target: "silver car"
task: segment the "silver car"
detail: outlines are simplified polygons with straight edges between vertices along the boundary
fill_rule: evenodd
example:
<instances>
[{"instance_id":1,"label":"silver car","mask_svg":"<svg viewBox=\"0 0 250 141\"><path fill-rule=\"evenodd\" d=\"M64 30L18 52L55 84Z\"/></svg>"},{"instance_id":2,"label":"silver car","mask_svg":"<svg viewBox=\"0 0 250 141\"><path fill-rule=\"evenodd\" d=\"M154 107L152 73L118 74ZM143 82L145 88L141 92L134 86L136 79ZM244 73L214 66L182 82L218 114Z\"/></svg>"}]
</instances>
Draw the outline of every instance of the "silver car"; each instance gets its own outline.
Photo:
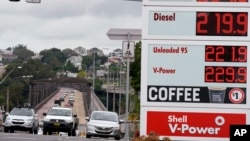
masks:
<instances>
[{"instance_id":1,"label":"silver car","mask_svg":"<svg viewBox=\"0 0 250 141\"><path fill-rule=\"evenodd\" d=\"M22 107L18 106L18 107L13 108L10 113L7 113L7 116L5 120L4 127L4 132L8 132L9 131L12 133L15 131L13 130L29 131L29 133L32 133L37 134L38 132L39 123L38 122L38 117L33 108L29 107Z\"/></svg>"},{"instance_id":2,"label":"silver car","mask_svg":"<svg viewBox=\"0 0 250 141\"><path fill-rule=\"evenodd\" d=\"M120 140L121 138L121 133L120 124L124 122L123 120L119 120L118 114L114 112L104 111L93 111L90 117L86 117L87 122L88 120L86 131L86 138L91 138L91 136L104 137L113 137L117 140Z\"/></svg>"}]
</instances>

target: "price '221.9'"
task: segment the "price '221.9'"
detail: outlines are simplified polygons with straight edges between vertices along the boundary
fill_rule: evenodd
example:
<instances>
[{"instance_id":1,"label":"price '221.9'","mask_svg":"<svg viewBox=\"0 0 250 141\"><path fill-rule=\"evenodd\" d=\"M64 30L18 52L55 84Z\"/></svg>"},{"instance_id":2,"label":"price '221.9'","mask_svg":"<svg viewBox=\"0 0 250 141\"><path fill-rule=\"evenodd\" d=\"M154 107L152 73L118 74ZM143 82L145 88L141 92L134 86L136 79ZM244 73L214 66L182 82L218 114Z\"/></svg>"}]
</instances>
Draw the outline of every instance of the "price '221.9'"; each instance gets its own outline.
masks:
<instances>
[{"instance_id":1,"label":"price '221.9'","mask_svg":"<svg viewBox=\"0 0 250 141\"><path fill-rule=\"evenodd\" d=\"M205 62L247 62L247 46L236 46L214 45L206 45L205 48Z\"/></svg>"},{"instance_id":2,"label":"price '221.9'","mask_svg":"<svg viewBox=\"0 0 250 141\"><path fill-rule=\"evenodd\" d=\"M248 0L197 0L197 2L248 2Z\"/></svg>"}]
</instances>

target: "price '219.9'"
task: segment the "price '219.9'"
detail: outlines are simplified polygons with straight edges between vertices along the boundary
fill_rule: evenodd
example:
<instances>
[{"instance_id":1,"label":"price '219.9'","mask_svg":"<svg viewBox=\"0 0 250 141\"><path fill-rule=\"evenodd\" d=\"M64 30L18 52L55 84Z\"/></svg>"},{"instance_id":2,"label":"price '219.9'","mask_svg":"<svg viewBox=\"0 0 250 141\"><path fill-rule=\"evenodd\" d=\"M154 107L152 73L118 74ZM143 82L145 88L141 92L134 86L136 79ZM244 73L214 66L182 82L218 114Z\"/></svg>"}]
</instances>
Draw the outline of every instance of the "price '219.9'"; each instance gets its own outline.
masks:
<instances>
[{"instance_id":1,"label":"price '219.9'","mask_svg":"<svg viewBox=\"0 0 250 141\"><path fill-rule=\"evenodd\" d=\"M197 12L196 15L196 35L203 36L247 36L248 32L248 13L246 12Z\"/></svg>"}]
</instances>

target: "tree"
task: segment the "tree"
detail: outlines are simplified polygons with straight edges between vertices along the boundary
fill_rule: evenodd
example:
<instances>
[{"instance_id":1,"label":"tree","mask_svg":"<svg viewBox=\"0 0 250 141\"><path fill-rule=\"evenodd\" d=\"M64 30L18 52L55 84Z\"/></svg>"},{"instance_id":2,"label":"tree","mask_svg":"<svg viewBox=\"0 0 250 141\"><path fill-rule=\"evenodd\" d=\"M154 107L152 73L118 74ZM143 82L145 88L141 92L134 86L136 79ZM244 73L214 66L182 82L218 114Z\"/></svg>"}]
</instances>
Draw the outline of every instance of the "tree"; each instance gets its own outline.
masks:
<instances>
[{"instance_id":1,"label":"tree","mask_svg":"<svg viewBox=\"0 0 250 141\"><path fill-rule=\"evenodd\" d=\"M83 64L87 65L88 69L92 64L93 62L93 58L90 56L83 56L82 59L82 64Z\"/></svg>"},{"instance_id":2,"label":"tree","mask_svg":"<svg viewBox=\"0 0 250 141\"><path fill-rule=\"evenodd\" d=\"M41 51L40 54L41 56L42 54L42 62L45 63L49 64L51 66L52 70L56 70L55 71L59 69L61 65L62 67L66 61L67 58L63 52L60 51L62 50L55 48L51 48L53 49L45 50Z\"/></svg>"},{"instance_id":3,"label":"tree","mask_svg":"<svg viewBox=\"0 0 250 141\"><path fill-rule=\"evenodd\" d=\"M135 91L135 94L130 97L131 99L130 107L132 108L132 115L135 114L136 114L138 118L140 114L140 99L139 101L138 96L141 94L139 93L141 88L140 89L141 77L141 42L137 42L135 46L135 60L132 64L131 62L130 74L131 80L131 85Z\"/></svg>"},{"instance_id":4,"label":"tree","mask_svg":"<svg viewBox=\"0 0 250 141\"><path fill-rule=\"evenodd\" d=\"M67 61L66 65L65 66L65 71L76 72L78 72L78 68L73 65L70 61Z\"/></svg>"},{"instance_id":5,"label":"tree","mask_svg":"<svg viewBox=\"0 0 250 141\"><path fill-rule=\"evenodd\" d=\"M50 78L55 78L56 76L56 72L52 70L52 68L49 64L41 62L41 61L37 59L33 60L35 59L29 59L27 63L23 64L23 66L21 70L22 74L18 76L25 75L33 75L33 79L37 79Z\"/></svg>"},{"instance_id":6,"label":"tree","mask_svg":"<svg viewBox=\"0 0 250 141\"><path fill-rule=\"evenodd\" d=\"M68 58L72 56L77 54L74 52L74 50L68 48L63 50L62 49L62 53L66 56L64 57Z\"/></svg>"},{"instance_id":7,"label":"tree","mask_svg":"<svg viewBox=\"0 0 250 141\"><path fill-rule=\"evenodd\" d=\"M87 72L83 70L81 70L80 72L79 70L77 77L82 78L87 78Z\"/></svg>"},{"instance_id":8,"label":"tree","mask_svg":"<svg viewBox=\"0 0 250 141\"><path fill-rule=\"evenodd\" d=\"M101 90L102 90L102 84L103 84L102 80L98 79L100 78L95 78L95 89L96 91Z\"/></svg>"},{"instance_id":9,"label":"tree","mask_svg":"<svg viewBox=\"0 0 250 141\"><path fill-rule=\"evenodd\" d=\"M130 75L131 78L132 76L131 81L131 85L136 92L139 92L140 90L141 78L140 80L141 76L141 42L137 42L139 43L136 43L135 48L135 60L132 64L131 62Z\"/></svg>"},{"instance_id":10,"label":"tree","mask_svg":"<svg viewBox=\"0 0 250 141\"><path fill-rule=\"evenodd\" d=\"M25 61L35 55L35 53L28 49L27 50L27 46L20 44L16 46L15 45L13 52L13 54L17 55L17 58L22 61Z\"/></svg>"}]
</instances>

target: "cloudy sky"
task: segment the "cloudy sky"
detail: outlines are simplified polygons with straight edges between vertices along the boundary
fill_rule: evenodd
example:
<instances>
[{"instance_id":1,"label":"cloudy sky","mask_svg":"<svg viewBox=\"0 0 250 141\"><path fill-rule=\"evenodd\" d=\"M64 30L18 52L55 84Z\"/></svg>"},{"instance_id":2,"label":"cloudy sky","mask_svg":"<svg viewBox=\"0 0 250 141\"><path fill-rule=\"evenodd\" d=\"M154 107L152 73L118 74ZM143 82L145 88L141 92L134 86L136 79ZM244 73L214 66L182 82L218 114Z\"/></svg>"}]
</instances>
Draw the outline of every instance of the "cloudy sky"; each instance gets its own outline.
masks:
<instances>
[{"instance_id":1,"label":"cloudy sky","mask_svg":"<svg viewBox=\"0 0 250 141\"><path fill-rule=\"evenodd\" d=\"M26 45L27 48L37 53L45 49L49 49L53 47L61 49L69 48L73 49L80 46L88 49L94 47L103 49L109 52L117 48L121 48L122 45L122 41L109 40L106 34L110 28L131 28L142 29L142 2L137 2L121 0L41 0L41 4L31 3L27 3L23 0L19 2L9 2L9 0L1 0L0 5L0 49L5 49L9 47L13 47L19 44Z\"/></svg>"}]
</instances>

